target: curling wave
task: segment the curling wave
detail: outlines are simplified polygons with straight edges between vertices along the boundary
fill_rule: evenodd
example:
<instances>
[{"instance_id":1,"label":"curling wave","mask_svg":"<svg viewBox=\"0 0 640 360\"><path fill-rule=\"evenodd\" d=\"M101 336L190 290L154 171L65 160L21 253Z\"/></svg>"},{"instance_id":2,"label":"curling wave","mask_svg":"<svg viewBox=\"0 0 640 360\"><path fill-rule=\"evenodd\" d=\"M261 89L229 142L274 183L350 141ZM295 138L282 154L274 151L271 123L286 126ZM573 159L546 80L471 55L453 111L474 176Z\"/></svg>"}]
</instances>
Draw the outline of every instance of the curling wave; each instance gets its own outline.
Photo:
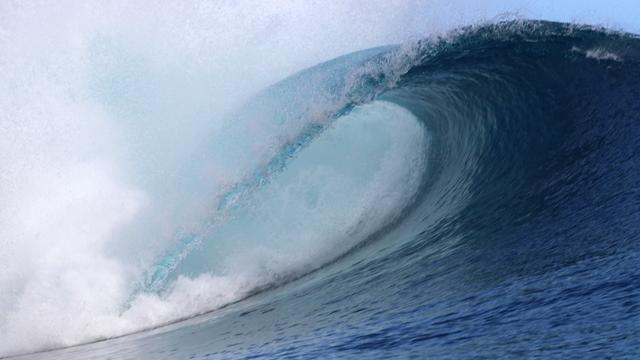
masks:
<instances>
[{"instance_id":1,"label":"curling wave","mask_svg":"<svg viewBox=\"0 0 640 360\"><path fill-rule=\"evenodd\" d=\"M147 327L232 304L223 309L152 331L48 354L68 358L136 344L131 356L183 356L278 357L381 354L459 357L622 355L640 347L638 332L639 298L640 172L640 39L633 35L576 25L534 21L515 21L464 28L445 36L402 46L378 48L351 54L302 72L262 92L238 111L229 126L211 141L210 151L223 153L234 162L227 166L242 169L218 196L203 225L183 233L154 262L118 314L124 318L150 306L161 312L170 303L188 303L179 313L169 311ZM276 139L253 148L251 133Z\"/></svg>"}]
</instances>

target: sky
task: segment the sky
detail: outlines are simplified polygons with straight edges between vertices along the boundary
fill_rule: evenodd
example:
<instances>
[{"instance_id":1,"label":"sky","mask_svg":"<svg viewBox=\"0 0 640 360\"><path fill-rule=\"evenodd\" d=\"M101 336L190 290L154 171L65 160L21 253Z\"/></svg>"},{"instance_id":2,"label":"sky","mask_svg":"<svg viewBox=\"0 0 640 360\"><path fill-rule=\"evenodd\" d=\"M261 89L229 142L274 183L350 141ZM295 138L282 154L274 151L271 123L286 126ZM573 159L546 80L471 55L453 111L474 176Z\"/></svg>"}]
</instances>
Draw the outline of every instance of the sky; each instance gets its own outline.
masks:
<instances>
[{"instance_id":1,"label":"sky","mask_svg":"<svg viewBox=\"0 0 640 360\"><path fill-rule=\"evenodd\" d=\"M380 5L375 0L346 2L351 5L354 17L358 17L363 13L378 13L375 6L382 7L386 17L375 21L388 21L395 16L401 18L403 27L391 27L390 40L395 40L393 36L397 34L399 39L406 39L405 34L413 34L419 37L432 33L442 33L462 25L472 24L485 21L494 21L503 18L511 19L514 17L598 25L617 30L640 33L640 1L636 0L476 0L472 1L464 0L389 0Z\"/></svg>"},{"instance_id":2,"label":"sky","mask_svg":"<svg viewBox=\"0 0 640 360\"><path fill-rule=\"evenodd\" d=\"M542 18L550 20L584 22L616 28L620 28L632 32L640 32L640 1L636 0L527 0L523 1L507 0L495 0L493 1L485 1L487 9L492 9L511 8L515 9L527 18Z\"/></svg>"}]
</instances>

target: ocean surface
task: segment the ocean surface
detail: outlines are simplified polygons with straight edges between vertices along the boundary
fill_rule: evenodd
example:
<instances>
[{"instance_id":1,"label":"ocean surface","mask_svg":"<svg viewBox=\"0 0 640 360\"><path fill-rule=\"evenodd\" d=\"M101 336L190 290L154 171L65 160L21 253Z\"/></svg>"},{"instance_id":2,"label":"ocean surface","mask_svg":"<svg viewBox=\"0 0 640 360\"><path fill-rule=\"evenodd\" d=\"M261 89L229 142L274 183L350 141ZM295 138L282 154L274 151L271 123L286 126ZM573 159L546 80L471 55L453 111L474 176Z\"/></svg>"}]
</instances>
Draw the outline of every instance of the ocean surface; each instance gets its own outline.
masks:
<instances>
[{"instance_id":1,"label":"ocean surface","mask_svg":"<svg viewBox=\"0 0 640 360\"><path fill-rule=\"evenodd\" d=\"M213 198L201 224L172 233L172 241L155 255L118 302L116 319L129 319L127 324L90 332L86 326L60 341L48 337L33 348L4 345L6 355L22 353L14 359L202 359L377 358L489 359L497 358L620 359L640 358L640 38L636 35L576 24L517 20L463 27L442 35L348 54L297 73L262 90L234 110L231 121L205 142L206 153L221 154L215 166L230 169L215 194L197 194ZM178 185L204 189L210 177L193 175ZM206 167L191 163L184 170L192 174L206 173ZM175 302L193 310L168 313L166 309ZM255 144L252 133L271 140ZM142 310L167 316L143 317ZM109 318L93 317L94 321L108 323Z\"/></svg>"}]
</instances>

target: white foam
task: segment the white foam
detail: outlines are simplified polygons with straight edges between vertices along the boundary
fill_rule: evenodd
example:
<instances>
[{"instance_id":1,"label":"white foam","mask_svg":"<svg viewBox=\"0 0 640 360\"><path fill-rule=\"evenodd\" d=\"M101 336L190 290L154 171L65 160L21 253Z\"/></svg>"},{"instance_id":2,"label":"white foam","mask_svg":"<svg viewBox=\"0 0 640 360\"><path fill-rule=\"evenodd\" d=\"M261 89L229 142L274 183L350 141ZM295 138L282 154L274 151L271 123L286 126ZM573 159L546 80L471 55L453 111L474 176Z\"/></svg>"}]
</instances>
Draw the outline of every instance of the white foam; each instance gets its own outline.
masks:
<instances>
[{"instance_id":1,"label":"white foam","mask_svg":"<svg viewBox=\"0 0 640 360\"><path fill-rule=\"evenodd\" d=\"M591 49L586 51L585 56L588 58L592 58L598 60L610 60L618 62L622 61L622 58L618 55L610 51L600 48L594 48L596 49Z\"/></svg>"},{"instance_id":2,"label":"white foam","mask_svg":"<svg viewBox=\"0 0 640 360\"><path fill-rule=\"evenodd\" d=\"M589 49L585 50L579 48L574 45L571 50L573 52L583 53L586 58L593 59L600 61L611 61L622 62L623 60L621 56L613 52L603 48L599 47Z\"/></svg>"},{"instance_id":3,"label":"white foam","mask_svg":"<svg viewBox=\"0 0 640 360\"><path fill-rule=\"evenodd\" d=\"M352 4L281 4L277 1L254 3L221 2L173 3L142 2L78 3L62 1L50 4L43 2L24 4L9 2L0 4L0 194L0 355L67 345L107 336L113 336L216 306L242 295L258 281L246 275L203 275L197 279L180 278L171 293L162 298L146 295L136 299L124 317L119 313L151 260L174 241L176 230L197 228L210 212L216 195L243 176L243 172L216 167L225 154L198 153L220 126L228 113L261 88L305 67L357 49L398 41L407 36L406 19L390 17L371 26L371 15L404 8L379 1L366 10ZM184 173L185 164L196 155L210 167L201 172L195 188ZM253 133L256 149L269 140ZM277 257L254 255L270 263Z\"/></svg>"}]
</instances>

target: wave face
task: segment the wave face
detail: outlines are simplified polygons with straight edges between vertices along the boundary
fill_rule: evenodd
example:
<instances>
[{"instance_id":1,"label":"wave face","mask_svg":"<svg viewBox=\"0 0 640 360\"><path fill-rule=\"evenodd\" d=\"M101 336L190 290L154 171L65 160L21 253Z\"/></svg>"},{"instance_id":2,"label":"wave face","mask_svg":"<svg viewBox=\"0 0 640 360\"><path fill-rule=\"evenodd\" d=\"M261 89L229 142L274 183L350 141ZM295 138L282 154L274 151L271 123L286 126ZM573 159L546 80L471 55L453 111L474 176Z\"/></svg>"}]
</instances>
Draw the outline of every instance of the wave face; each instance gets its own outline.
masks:
<instances>
[{"instance_id":1,"label":"wave face","mask_svg":"<svg viewBox=\"0 0 640 360\"><path fill-rule=\"evenodd\" d=\"M234 163L217 165L240 170L217 193L204 222L178 233L171 244L155 256L119 307L117 318L121 334L132 330L121 322L145 319L140 309L157 312L157 318L142 325L148 327L207 312L202 315L136 334L30 356L52 358L129 357L133 358L364 357L425 356L435 358L557 357L566 358L630 356L640 350L640 226L640 39L632 35L567 24L531 21L516 21L464 28L449 35L402 46L377 48L348 55L299 73L261 92L232 115L233 120L208 146L212 153L222 153ZM274 141L254 145L246 134L258 134ZM196 164L189 171L196 174L204 169ZM114 336L104 331L93 338Z\"/></svg>"}]
</instances>

